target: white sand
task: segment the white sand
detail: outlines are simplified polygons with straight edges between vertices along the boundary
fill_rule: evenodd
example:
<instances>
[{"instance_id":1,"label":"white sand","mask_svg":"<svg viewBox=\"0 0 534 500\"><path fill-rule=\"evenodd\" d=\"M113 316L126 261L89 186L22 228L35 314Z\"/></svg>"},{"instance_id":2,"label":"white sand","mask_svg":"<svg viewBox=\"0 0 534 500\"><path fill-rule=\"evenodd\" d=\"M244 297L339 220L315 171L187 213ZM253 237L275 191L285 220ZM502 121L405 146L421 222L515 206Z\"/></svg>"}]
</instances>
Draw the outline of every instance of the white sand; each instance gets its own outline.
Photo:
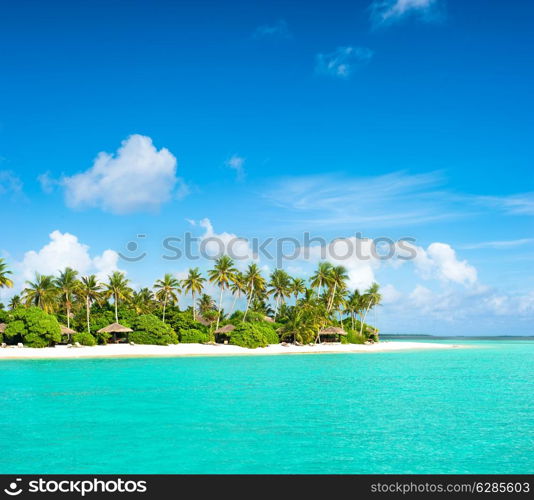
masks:
<instances>
[{"instance_id":1,"label":"white sand","mask_svg":"<svg viewBox=\"0 0 534 500\"><path fill-rule=\"evenodd\" d=\"M11 347L5 348L0 348L0 360L13 359L54 359L87 358L130 357L165 357L198 356L260 355L295 354L336 353L371 353L425 349L429 350L459 348L464 346L452 344L446 344L415 342L384 341L370 345L340 344L322 344L311 346L299 346L275 344L264 348L250 349L229 345L181 344L166 346L117 344L88 347L75 347L59 346L39 349Z\"/></svg>"}]
</instances>

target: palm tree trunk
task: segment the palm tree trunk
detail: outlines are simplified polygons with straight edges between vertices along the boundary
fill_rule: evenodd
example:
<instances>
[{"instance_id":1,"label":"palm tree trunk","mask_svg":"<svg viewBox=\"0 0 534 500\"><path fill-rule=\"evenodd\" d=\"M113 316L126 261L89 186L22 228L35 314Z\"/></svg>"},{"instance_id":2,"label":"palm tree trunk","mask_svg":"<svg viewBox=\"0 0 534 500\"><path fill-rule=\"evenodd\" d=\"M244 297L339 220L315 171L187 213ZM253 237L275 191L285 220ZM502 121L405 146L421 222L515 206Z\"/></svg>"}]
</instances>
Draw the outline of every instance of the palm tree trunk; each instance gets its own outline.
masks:
<instances>
[{"instance_id":1,"label":"palm tree trunk","mask_svg":"<svg viewBox=\"0 0 534 500\"><path fill-rule=\"evenodd\" d=\"M89 297L86 297L86 313L87 325L88 333L91 333L90 328L90 310Z\"/></svg>"},{"instance_id":2,"label":"palm tree trunk","mask_svg":"<svg viewBox=\"0 0 534 500\"><path fill-rule=\"evenodd\" d=\"M116 294L115 293L114 299L115 315L116 323L118 323L118 298Z\"/></svg>"},{"instance_id":3,"label":"palm tree trunk","mask_svg":"<svg viewBox=\"0 0 534 500\"><path fill-rule=\"evenodd\" d=\"M337 283L334 283L331 296L330 295L330 299L328 303L327 312L331 312L330 311L333 306L333 303L335 295Z\"/></svg>"},{"instance_id":4,"label":"palm tree trunk","mask_svg":"<svg viewBox=\"0 0 534 500\"><path fill-rule=\"evenodd\" d=\"M238 299L238 295L236 294L234 297L234 299L231 310L230 311L231 314L234 310L236 305L236 303Z\"/></svg>"},{"instance_id":5,"label":"palm tree trunk","mask_svg":"<svg viewBox=\"0 0 534 500\"><path fill-rule=\"evenodd\" d=\"M252 283L249 289L249 292L247 296L247 300L246 309L243 317L243 321L245 321L250 305L252 298Z\"/></svg>"},{"instance_id":6,"label":"palm tree trunk","mask_svg":"<svg viewBox=\"0 0 534 500\"><path fill-rule=\"evenodd\" d=\"M70 330L70 306L68 302L68 297L67 300L67 309L66 307L67 313L67 326Z\"/></svg>"},{"instance_id":7,"label":"palm tree trunk","mask_svg":"<svg viewBox=\"0 0 534 500\"><path fill-rule=\"evenodd\" d=\"M222 304L223 292L224 288L222 287L221 287L219 303L217 320L216 327L216 331L219 327L220 320L221 314Z\"/></svg>"},{"instance_id":8,"label":"palm tree trunk","mask_svg":"<svg viewBox=\"0 0 534 500\"><path fill-rule=\"evenodd\" d=\"M362 319L362 317L360 318L361 322L360 335L361 337L363 334L363 327L365 320L366 317L369 310L369 308L367 308L364 314Z\"/></svg>"},{"instance_id":9,"label":"palm tree trunk","mask_svg":"<svg viewBox=\"0 0 534 500\"><path fill-rule=\"evenodd\" d=\"M166 309L167 299L167 295L165 295L165 297L163 307L163 317L162 319L164 324L165 322Z\"/></svg>"},{"instance_id":10,"label":"palm tree trunk","mask_svg":"<svg viewBox=\"0 0 534 500\"><path fill-rule=\"evenodd\" d=\"M192 291L192 304L193 318L194 322L196 320L196 316L195 299L195 293L196 292Z\"/></svg>"}]
</instances>

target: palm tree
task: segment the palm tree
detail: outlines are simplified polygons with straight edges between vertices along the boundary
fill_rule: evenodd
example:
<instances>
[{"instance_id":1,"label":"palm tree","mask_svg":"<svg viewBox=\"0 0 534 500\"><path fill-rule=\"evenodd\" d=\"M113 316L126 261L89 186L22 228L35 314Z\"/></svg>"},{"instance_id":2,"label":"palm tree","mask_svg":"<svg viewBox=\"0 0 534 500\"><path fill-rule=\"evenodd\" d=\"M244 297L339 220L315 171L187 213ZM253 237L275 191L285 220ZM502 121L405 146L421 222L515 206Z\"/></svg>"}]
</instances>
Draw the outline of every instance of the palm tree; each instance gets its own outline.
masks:
<instances>
[{"instance_id":1,"label":"palm tree","mask_svg":"<svg viewBox=\"0 0 534 500\"><path fill-rule=\"evenodd\" d=\"M373 283L365 293L363 297L363 317L361 317L361 322L360 335L363 335L363 326L366 317L370 309L374 307L379 304L382 298L381 294L379 292L379 287L378 283Z\"/></svg>"},{"instance_id":2,"label":"palm tree","mask_svg":"<svg viewBox=\"0 0 534 500\"><path fill-rule=\"evenodd\" d=\"M57 290L54 284L54 276L42 275L35 273L35 282L28 281L26 282L28 286L23 290L23 293L26 305L33 305L38 307L49 313L54 309L55 301L57 294Z\"/></svg>"},{"instance_id":3,"label":"palm tree","mask_svg":"<svg viewBox=\"0 0 534 500\"><path fill-rule=\"evenodd\" d=\"M22 301L20 295L14 295L10 300L8 307L11 309L9 310L13 310L21 306L22 305Z\"/></svg>"},{"instance_id":4,"label":"palm tree","mask_svg":"<svg viewBox=\"0 0 534 500\"><path fill-rule=\"evenodd\" d=\"M77 278L78 272L68 266L64 271L60 272L59 276L53 281L58 290L60 299L65 303L67 322L67 327L70 328L71 311L73 302L73 297L76 290L79 285Z\"/></svg>"},{"instance_id":5,"label":"palm tree","mask_svg":"<svg viewBox=\"0 0 534 500\"><path fill-rule=\"evenodd\" d=\"M234 297L234 299L230 313L234 310L236 305L237 301L246 290L245 278L244 274L240 272L236 272L231 282L230 287L231 292Z\"/></svg>"},{"instance_id":6,"label":"palm tree","mask_svg":"<svg viewBox=\"0 0 534 500\"><path fill-rule=\"evenodd\" d=\"M275 299L275 318L277 317L280 305L280 304L290 293L290 278L288 274L284 270L280 269L276 269L270 276L269 289L269 293L272 294Z\"/></svg>"},{"instance_id":7,"label":"palm tree","mask_svg":"<svg viewBox=\"0 0 534 500\"><path fill-rule=\"evenodd\" d=\"M208 312L216 310L216 305L213 299L210 295L206 294L202 294L197 301L197 306L199 311L202 316L205 316Z\"/></svg>"},{"instance_id":8,"label":"palm tree","mask_svg":"<svg viewBox=\"0 0 534 500\"><path fill-rule=\"evenodd\" d=\"M305 293L306 289L306 285L304 280L300 278L292 278L291 281L289 288L290 293L292 293L295 299L295 303L297 302L299 294L304 293Z\"/></svg>"},{"instance_id":9,"label":"palm tree","mask_svg":"<svg viewBox=\"0 0 534 500\"><path fill-rule=\"evenodd\" d=\"M351 329L355 331L355 317L360 314L363 309L364 305L363 303L362 296L356 288L348 298L345 304L345 313L350 314L351 320Z\"/></svg>"},{"instance_id":10,"label":"palm tree","mask_svg":"<svg viewBox=\"0 0 534 500\"><path fill-rule=\"evenodd\" d=\"M327 310L329 313L332 309L334 304L334 299L336 295L336 290L342 290L346 288L346 281L348 280L348 276L347 271L345 267L339 265L331 268L330 273L330 295L328 303Z\"/></svg>"},{"instance_id":11,"label":"palm tree","mask_svg":"<svg viewBox=\"0 0 534 500\"><path fill-rule=\"evenodd\" d=\"M316 271L314 275L310 279L311 287L319 290L326 287L329 287L332 281L332 265L328 262L320 262Z\"/></svg>"},{"instance_id":12,"label":"palm tree","mask_svg":"<svg viewBox=\"0 0 534 500\"><path fill-rule=\"evenodd\" d=\"M163 303L163 314L162 319L165 323L166 308L168 303L176 303L178 300L178 293L180 293L180 281L171 274L166 272L163 279L157 280L154 286L156 290L156 299Z\"/></svg>"},{"instance_id":13,"label":"palm tree","mask_svg":"<svg viewBox=\"0 0 534 500\"><path fill-rule=\"evenodd\" d=\"M12 271L9 270L3 258L0 258L0 288L12 288L13 286L13 281L7 276L12 274Z\"/></svg>"},{"instance_id":14,"label":"palm tree","mask_svg":"<svg viewBox=\"0 0 534 500\"><path fill-rule=\"evenodd\" d=\"M224 290L229 287L230 283L233 279L236 272L234 265L234 262L228 255L224 255L217 259L213 269L208 271L209 281L216 284L220 289L220 293L216 328L218 330L222 311L222 303Z\"/></svg>"},{"instance_id":15,"label":"palm tree","mask_svg":"<svg viewBox=\"0 0 534 500\"><path fill-rule=\"evenodd\" d=\"M107 299L113 297L115 313L115 320L118 324L118 305L120 300L128 301L132 294L132 290L129 286L129 280L125 278L124 273L116 271L107 277L109 282L105 284L105 295Z\"/></svg>"},{"instance_id":16,"label":"palm tree","mask_svg":"<svg viewBox=\"0 0 534 500\"><path fill-rule=\"evenodd\" d=\"M135 310L137 314L148 314L154 310L155 306L154 295L152 291L148 288L143 288L138 291L134 291L131 299L131 303Z\"/></svg>"},{"instance_id":17,"label":"palm tree","mask_svg":"<svg viewBox=\"0 0 534 500\"><path fill-rule=\"evenodd\" d=\"M246 291L247 299L246 309L243 318L244 322L251 304L252 300L260 296L264 293L266 287L266 283L265 279L262 275L260 269L256 263L251 263L248 267L246 272L244 276L244 282Z\"/></svg>"},{"instance_id":18,"label":"palm tree","mask_svg":"<svg viewBox=\"0 0 534 500\"><path fill-rule=\"evenodd\" d=\"M95 275L89 275L81 278L80 286L77 290L77 295L84 299L86 308L86 313L87 329L88 333L91 333L90 322L90 310L93 303L101 299L101 292L102 288Z\"/></svg>"},{"instance_id":19,"label":"palm tree","mask_svg":"<svg viewBox=\"0 0 534 500\"><path fill-rule=\"evenodd\" d=\"M197 293L201 294L204 287L205 278L201 274L198 268L191 268L188 272L187 278L183 279L182 285L185 291L191 293L192 297L193 320L196 320L195 307L195 297Z\"/></svg>"}]
</instances>

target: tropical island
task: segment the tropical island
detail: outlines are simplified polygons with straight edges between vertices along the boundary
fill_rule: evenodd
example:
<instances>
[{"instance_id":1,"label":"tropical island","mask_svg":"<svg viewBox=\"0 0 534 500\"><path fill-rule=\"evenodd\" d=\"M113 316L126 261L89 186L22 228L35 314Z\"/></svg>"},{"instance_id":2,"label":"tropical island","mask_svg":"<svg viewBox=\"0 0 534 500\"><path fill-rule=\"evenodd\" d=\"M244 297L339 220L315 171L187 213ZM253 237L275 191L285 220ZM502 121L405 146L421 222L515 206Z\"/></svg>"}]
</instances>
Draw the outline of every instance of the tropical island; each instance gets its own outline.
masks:
<instances>
[{"instance_id":1,"label":"tropical island","mask_svg":"<svg viewBox=\"0 0 534 500\"><path fill-rule=\"evenodd\" d=\"M321 262L309 281L291 276L284 270L277 269L266 279L256 263L251 263L244 272L239 271L230 257L225 255L217 259L205 278L198 268L190 268L185 279L180 280L170 273L155 281L153 287L134 290L123 272L116 271L100 282L96 275L79 276L77 271L67 267L55 276L36 274L34 281L27 281L22 293L11 298L7 309L0 303L0 339L2 348L19 347L39 348L96 346L105 348L91 351L98 355L119 355L140 353L148 355L169 354L164 350L154 348L134 351L129 347L148 346L174 346L180 344L197 344L205 347L193 349L182 348L174 354L205 354L222 353L207 346L228 345L224 353L239 353L246 349L271 347L270 352L348 352L362 350L349 347L356 345L373 345L379 342L379 330L366 322L369 312L381 303L379 285L375 283L362 294L357 290L350 292L347 286L348 275L344 267ZM12 272L4 260L0 258L0 287L13 288ZM183 309L179 308L180 295L190 295L193 305ZM209 282L219 289L217 301L204 290ZM222 306L227 294L233 298L228 312ZM244 303L244 310L235 308L240 298ZM71 350L65 357L80 357ZM118 346L127 346L128 352Z\"/></svg>"}]
</instances>

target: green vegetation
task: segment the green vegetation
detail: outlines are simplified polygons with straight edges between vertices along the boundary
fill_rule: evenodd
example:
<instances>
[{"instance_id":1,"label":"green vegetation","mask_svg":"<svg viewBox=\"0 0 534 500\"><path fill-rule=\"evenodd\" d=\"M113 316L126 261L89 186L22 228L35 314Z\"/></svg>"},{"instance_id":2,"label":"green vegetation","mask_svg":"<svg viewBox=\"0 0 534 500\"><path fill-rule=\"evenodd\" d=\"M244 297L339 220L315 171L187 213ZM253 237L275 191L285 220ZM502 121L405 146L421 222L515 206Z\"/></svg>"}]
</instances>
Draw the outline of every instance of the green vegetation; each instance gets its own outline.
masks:
<instances>
[{"instance_id":1,"label":"green vegetation","mask_svg":"<svg viewBox=\"0 0 534 500\"><path fill-rule=\"evenodd\" d=\"M129 340L136 343L143 344L168 345L178 343L178 337L172 328L154 315L146 314L147 315L142 315L135 319L132 326L133 332L129 334Z\"/></svg>"},{"instance_id":2,"label":"green vegetation","mask_svg":"<svg viewBox=\"0 0 534 500\"><path fill-rule=\"evenodd\" d=\"M259 323L241 323L236 329L229 334L230 338L230 344L248 348L252 348L265 347L270 344L278 343L278 336L274 329L268 325L262 325Z\"/></svg>"},{"instance_id":3,"label":"green vegetation","mask_svg":"<svg viewBox=\"0 0 534 500\"><path fill-rule=\"evenodd\" d=\"M72 341L80 343L82 345L89 346L93 346L97 344L97 342L94 336L89 333L85 332L73 335L73 337Z\"/></svg>"},{"instance_id":4,"label":"green vegetation","mask_svg":"<svg viewBox=\"0 0 534 500\"><path fill-rule=\"evenodd\" d=\"M254 348L285 341L306 344L319 342L321 330L328 327L341 327L348 333L339 339L344 343L362 343L368 340L378 341L378 331L365 322L369 312L381 303L378 284L374 284L363 293L358 290L350 291L347 286L348 277L345 267L320 262L308 285L304 279L290 276L286 271L276 268L266 280L257 264L251 263L243 273L237 270L232 259L222 255L207 273L209 282L219 288L217 301L203 290L206 280L198 268L190 269L185 279L181 280L168 273L156 281L153 288L132 289L129 281L123 273L115 271L102 282L94 275L78 277L78 272L68 267L54 276L37 274L33 280L28 281L21 295L11 297L8 311L0 311L0 322L7 324L4 340L11 343L22 342L27 346L42 347L68 340L61 336L60 324L77 331L72 340L84 345L104 344L114 338L112 334L98 331L112 323L118 323L133 330L127 339L139 344L157 344L192 343L214 341L219 326L230 324L236 328L226 335L218 335L219 341L228 340L231 344ZM4 260L0 258L0 287L12 287L11 272ZM181 292L192 299L192 306L181 310L178 305ZM231 306L226 312L223 308L225 293L232 293ZM243 310L236 309L239 300L243 303ZM126 334L119 340L126 341Z\"/></svg>"},{"instance_id":5,"label":"green vegetation","mask_svg":"<svg viewBox=\"0 0 534 500\"><path fill-rule=\"evenodd\" d=\"M36 307L30 307L26 309L22 308L14 310L9 316L6 330L4 336L17 342L21 342L28 347L47 347L53 345L61 340L61 335L60 326L55 316L47 313L41 309Z\"/></svg>"}]
</instances>

